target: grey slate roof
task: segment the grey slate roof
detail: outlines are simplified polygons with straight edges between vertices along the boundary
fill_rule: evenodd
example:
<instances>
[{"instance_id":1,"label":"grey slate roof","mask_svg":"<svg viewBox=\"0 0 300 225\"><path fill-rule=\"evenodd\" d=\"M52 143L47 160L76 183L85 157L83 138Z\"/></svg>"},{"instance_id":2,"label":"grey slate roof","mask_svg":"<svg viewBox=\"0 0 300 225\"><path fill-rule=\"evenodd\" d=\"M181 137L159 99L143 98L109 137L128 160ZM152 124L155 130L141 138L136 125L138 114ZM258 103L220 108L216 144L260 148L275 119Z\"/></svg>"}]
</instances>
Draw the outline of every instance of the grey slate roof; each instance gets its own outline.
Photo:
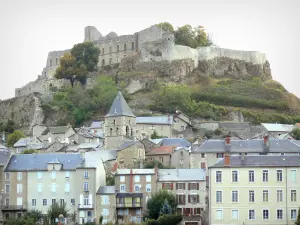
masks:
<instances>
[{"instance_id":1,"label":"grey slate roof","mask_svg":"<svg viewBox=\"0 0 300 225\"><path fill-rule=\"evenodd\" d=\"M48 127L49 131L50 132L54 134L62 134L66 133L66 131L70 128L72 127L66 126L57 126L55 127Z\"/></svg>"},{"instance_id":2,"label":"grey slate roof","mask_svg":"<svg viewBox=\"0 0 300 225\"><path fill-rule=\"evenodd\" d=\"M237 152L235 153L245 152L250 153L263 152L263 140L261 139L254 139L252 140L231 140L231 143L230 152ZM300 153L300 146L297 145L290 140L269 139L270 144L270 148L269 152L280 153L285 153L283 152L290 153ZM195 147L193 152L191 153L220 153L225 152L225 141L223 140L207 140L200 146Z\"/></svg>"},{"instance_id":3,"label":"grey slate roof","mask_svg":"<svg viewBox=\"0 0 300 225\"><path fill-rule=\"evenodd\" d=\"M25 137L27 138L22 138L17 141L14 145L13 147L17 148L18 147L26 147L28 144L29 143L33 140L32 139L31 137Z\"/></svg>"},{"instance_id":4,"label":"grey slate roof","mask_svg":"<svg viewBox=\"0 0 300 225\"><path fill-rule=\"evenodd\" d=\"M113 102L111 107L110 110L106 116L107 117L122 116L126 116L135 117L135 116L132 112L130 108L124 98L121 92L119 91L116 97Z\"/></svg>"},{"instance_id":5,"label":"grey slate roof","mask_svg":"<svg viewBox=\"0 0 300 225\"><path fill-rule=\"evenodd\" d=\"M90 127L92 129L98 129L103 127L104 125L104 121L93 121Z\"/></svg>"},{"instance_id":6,"label":"grey slate roof","mask_svg":"<svg viewBox=\"0 0 300 225\"><path fill-rule=\"evenodd\" d=\"M294 126L294 125L283 124L267 123L262 123L262 125L267 131L272 132L291 132L293 130Z\"/></svg>"},{"instance_id":7,"label":"grey slate roof","mask_svg":"<svg viewBox=\"0 0 300 225\"><path fill-rule=\"evenodd\" d=\"M155 169L132 169L132 174L155 174ZM131 174L131 169L118 169L116 175L127 175Z\"/></svg>"},{"instance_id":8,"label":"grey slate roof","mask_svg":"<svg viewBox=\"0 0 300 225\"><path fill-rule=\"evenodd\" d=\"M127 148L139 142L140 141L129 140L131 141L127 141L123 143L122 144L119 148L119 150L122 150Z\"/></svg>"},{"instance_id":9,"label":"grey slate roof","mask_svg":"<svg viewBox=\"0 0 300 225\"><path fill-rule=\"evenodd\" d=\"M173 122L173 116L155 116L151 117L137 117L136 120L136 124L156 124L171 125Z\"/></svg>"},{"instance_id":10,"label":"grey slate roof","mask_svg":"<svg viewBox=\"0 0 300 225\"><path fill-rule=\"evenodd\" d=\"M8 161L10 156L10 152L7 150L0 150L0 165L5 166Z\"/></svg>"},{"instance_id":11,"label":"grey slate roof","mask_svg":"<svg viewBox=\"0 0 300 225\"><path fill-rule=\"evenodd\" d=\"M97 192L95 193L98 194L112 195L116 193L115 186L100 186Z\"/></svg>"},{"instance_id":12,"label":"grey slate roof","mask_svg":"<svg viewBox=\"0 0 300 225\"><path fill-rule=\"evenodd\" d=\"M241 156L231 156L230 159L230 167L237 167L235 168L242 167L300 167L300 156L277 156L263 155L259 155L257 156L244 156L244 160L243 161ZM225 167L224 164L224 159L222 159L215 164L208 168L221 168Z\"/></svg>"},{"instance_id":13,"label":"grey slate roof","mask_svg":"<svg viewBox=\"0 0 300 225\"><path fill-rule=\"evenodd\" d=\"M65 170L75 170L77 166L81 163L82 160L80 154L66 154L45 153L41 154L25 154L13 155L10 159L5 170L5 171L9 172L18 171L42 171L47 170L47 163L51 161L51 160L55 160L57 159L62 165L62 169Z\"/></svg>"},{"instance_id":14,"label":"grey slate roof","mask_svg":"<svg viewBox=\"0 0 300 225\"><path fill-rule=\"evenodd\" d=\"M161 144L161 146L168 146L185 147L190 147L191 145L192 144L185 139L183 138L163 138Z\"/></svg>"},{"instance_id":15,"label":"grey slate roof","mask_svg":"<svg viewBox=\"0 0 300 225\"><path fill-rule=\"evenodd\" d=\"M47 163L49 164L61 164L57 158L53 159L52 160Z\"/></svg>"},{"instance_id":16,"label":"grey slate roof","mask_svg":"<svg viewBox=\"0 0 300 225\"><path fill-rule=\"evenodd\" d=\"M201 169L159 169L158 172L158 181L205 181L206 179L206 174L205 170Z\"/></svg>"}]
</instances>

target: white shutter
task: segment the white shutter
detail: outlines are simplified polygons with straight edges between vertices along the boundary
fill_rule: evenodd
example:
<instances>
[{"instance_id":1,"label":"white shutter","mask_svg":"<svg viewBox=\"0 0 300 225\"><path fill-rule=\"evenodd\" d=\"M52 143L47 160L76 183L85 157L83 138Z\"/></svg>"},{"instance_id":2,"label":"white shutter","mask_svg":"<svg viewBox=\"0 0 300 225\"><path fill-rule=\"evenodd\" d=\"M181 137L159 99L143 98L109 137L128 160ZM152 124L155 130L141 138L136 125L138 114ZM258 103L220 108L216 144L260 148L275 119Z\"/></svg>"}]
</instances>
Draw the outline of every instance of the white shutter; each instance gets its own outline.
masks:
<instances>
[{"instance_id":1,"label":"white shutter","mask_svg":"<svg viewBox=\"0 0 300 225\"><path fill-rule=\"evenodd\" d=\"M91 208L92 206L93 203L92 202L92 194L89 194L89 204Z\"/></svg>"},{"instance_id":2,"label":"white shutter","mask_svg":"<svg viewBox=\"0 0 300 225\"><path fill-rule=\"evenodd\" d=\"M18 206L22 206L22 197L18 197L17 200L17 204Z\"/></svg>"},{"instance_id":3,"label":"white shutter","mask_svg":"<svg viewBox=\"0 0 300 225\"><path fill-rule=\"evenodd\" d=\"M80 194L80 206L83 206L84 200L83 194Z\"/></svg>"}]
</instances>

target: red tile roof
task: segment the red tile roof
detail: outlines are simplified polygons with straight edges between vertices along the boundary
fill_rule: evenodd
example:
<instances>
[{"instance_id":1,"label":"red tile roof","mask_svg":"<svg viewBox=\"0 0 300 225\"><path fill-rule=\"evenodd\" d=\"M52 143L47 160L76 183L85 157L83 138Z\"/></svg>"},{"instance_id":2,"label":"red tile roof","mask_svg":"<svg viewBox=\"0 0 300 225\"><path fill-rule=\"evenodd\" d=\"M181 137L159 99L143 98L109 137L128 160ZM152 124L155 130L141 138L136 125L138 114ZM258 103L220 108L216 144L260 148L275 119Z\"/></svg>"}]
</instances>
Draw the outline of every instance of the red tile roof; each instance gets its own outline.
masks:
<instances>
[{"instance_id":1,"label":"red tile roof","mask_svg":"<svg viewBox=\"0 0 300 225\"><path fill-rule=\"evenodd\" d=\"M151 149L150 152L149 152L145 155L154 155L167 154L171 154L175 148L175 146L159 146L161 147Z\"/></svg>"}]
</instances>

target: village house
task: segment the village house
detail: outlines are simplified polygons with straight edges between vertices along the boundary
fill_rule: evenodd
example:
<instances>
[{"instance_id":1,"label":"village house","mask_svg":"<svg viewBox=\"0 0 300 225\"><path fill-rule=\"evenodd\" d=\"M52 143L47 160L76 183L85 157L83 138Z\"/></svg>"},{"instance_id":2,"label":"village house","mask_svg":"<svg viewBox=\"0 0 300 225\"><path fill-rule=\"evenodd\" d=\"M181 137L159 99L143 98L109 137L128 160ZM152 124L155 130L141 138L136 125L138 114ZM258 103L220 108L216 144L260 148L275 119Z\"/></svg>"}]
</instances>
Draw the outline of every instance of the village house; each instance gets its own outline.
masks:
<instances>
[{"instance_id":1,"label":"village house","mask_svg":"<svg viewBox=\"0 0 300 225\"><path fill-rule=\"evenodd\" d=\"M22 138L17 141L13 146L13 152L18 154L23 152L25 150L30 150L28 149L37 150L43 152L47 150L49 146L49 144L47 143L43 143L39 138L35 137L25 137L27 138Z\"/></svg>"},{"instance_id":2,"label":"village house","mask_svg":"<svg viewBox=\"0 0 300 225\"><path fill-rule=\"evenodd\" d=\"M201 218L204 214L204 210L206 209L206 183L205 170L199 169L158 169L157 190L164 189L171 191L176 197L177 205L177 212L183 215L183 219L182 224L187 225L201 225Z\"/></svg>"},{"instance_id":3,"label":"village house","mask_svg":"<svg viewBox=\"0 0 300 225\"><path fill-rule=\"evenodd\" d=\"M272 123L262 123L261 125L262 133L269 136L270 138L279 139L294 139L291 134L290 134L295 127L295 125L282 124Z\"/></svg>"},{"instance_id":4,"label":"village house","mask_svg":"<svg viewBox=\"0 0 300 225\"><path fill-rule=\"evenodd\" d=\"M226 152L224 159L209 167L209 174L210 178L209 183L210 190L209 195L209 224L214 225L230 224L234 225L247 224L260 224L264 225L275 224L285 224L290 225L294 224L297 217L300 202L299 191L299 169L300 155L261 155L251 156L243 154L240 156L231 156Z\"/></svg>"},{"instance_id":5,"label":"village house","mask_svg":"<svg viewBox=\"0 0 300 225\"><path fill-rule=\"evenodd\" d=\"M145 146L143 142L141 141L126 141L128 142L124 142L118 150L117 153L117 158L118 168L132 168L136 167L141 168L143 164L145 161Z\"/></svg>"},{"instance_id":6,"label":"village house","mask_svg":"<svg viewBox=\"0 0 300 225\"><path fill-rule=\"evenodd\" d=\"M100 186L96 194L96 203L99 207L96 209L101 213L97 214L96 221L99 221L100 216L102 216L103 217L102 224L106 224L109 222L115 224L116 220L117 220L116 209L116 193L115 186Z\"/></svg>"},{"instance_id":7,"label":"village house","mask_svg":"<svg viewBox=\"0 0 300 225\"><path fill-rule=\"evenodd\" d=\"M266 135L263 139L243 140L233 140L232 141L230 137L226 137L225 140L208 140L203 143L199 146L195 146L193 150L190 154L190 160L191 168L199 168L206 169L208 172L208 167L213 165L224 158L224 154L227 152L233 156L237 156L245 153L245 155L251 156L267 154L268 155L300 155L300 146L296 144L290 140L282 140L270 139Z\"/></svg>"},{"instance_id":8,"label":"village house","mask_svg":"<svg viewBox=\"0 0 300 225\"><path fill-rule=\"evenodd\" d=\"M23 212L29 210L40 210L43 214L47 214L47 211L54 202L61 203L66 203L68 209L72 212L76 212L77 217L76 219L79 224L83 224L89 221L93 221L96 215L96 209L95 205L96 195L99 186L105 185L105 173L103 164L98 154L92 152L77 154L57 154L53 153L37 154L27 154L13 155L10 159L4 171L9 175L10 183L9 200L7 206L12 216L19 215Z\"/></svg>"},{"instance_id":9,"label":"village house","mask_svg":"<svg viewBox=\"0 0 300 225\"><path fill-rule=\"evenodd\" d=\"M68 144L73 142L74 140L75 139L71 137L76 134L75 130L73 129L71 125L67 125L69 126L65 126L47 127L46 131L45 129L40 137L38 138L44 142L52 143L53 142L65 143Z\"/></svg>"},{"instance_id":10,"label":"village house","mask_svg":"<svg viewBox=\"0 0 300 225\"><path fill-rule=\"evenodd\" d=\"M140 223L143 216L146 211L147 207L147 202L153 192L156 192L156 188L157 172L155 169L118 169L115 175L116 198L117 218L117 223L122 224L131 222L134 223Z\"/></svg>"},{"instance_id":11,"label":"village house","mask_svg":"<svg viewBox=\"0 0 300 225\"><path fill-rule=\"evenodd\" d=\"M5 149L0 149L0 191L1 189L0 196L0 210L1 208L0 215L0 224L3 224L4 219L8 219L10 216L10 212L15 210L12 209L14 208L9 208L9 196L11 191L10 174L4 172L4 169L6 165L9 160L10 156L10 154L9 150Z\"/></svg>"}]
</instances>

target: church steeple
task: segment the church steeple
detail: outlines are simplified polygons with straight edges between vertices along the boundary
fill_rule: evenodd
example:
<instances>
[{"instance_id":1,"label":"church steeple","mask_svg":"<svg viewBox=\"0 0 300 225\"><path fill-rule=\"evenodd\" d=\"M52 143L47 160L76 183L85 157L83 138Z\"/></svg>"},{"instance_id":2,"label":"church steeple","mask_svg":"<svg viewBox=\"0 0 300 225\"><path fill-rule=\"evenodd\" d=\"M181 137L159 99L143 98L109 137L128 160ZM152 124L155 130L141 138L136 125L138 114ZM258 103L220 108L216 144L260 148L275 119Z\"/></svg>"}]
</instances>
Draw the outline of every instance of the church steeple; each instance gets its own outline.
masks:
<instances>
[{"instance_id":1,"label":"church steeple","mask_svg":"<svg viewBox=\"0 0 300 225\"><path fill-rule=\"evenodd\" d=\"M123 116L136 117L132 112L126 101L123 96L121 92L119 91L113 102L111 107L110 110L106 116L107 117Z\"/></svg>"}]
</instances>

